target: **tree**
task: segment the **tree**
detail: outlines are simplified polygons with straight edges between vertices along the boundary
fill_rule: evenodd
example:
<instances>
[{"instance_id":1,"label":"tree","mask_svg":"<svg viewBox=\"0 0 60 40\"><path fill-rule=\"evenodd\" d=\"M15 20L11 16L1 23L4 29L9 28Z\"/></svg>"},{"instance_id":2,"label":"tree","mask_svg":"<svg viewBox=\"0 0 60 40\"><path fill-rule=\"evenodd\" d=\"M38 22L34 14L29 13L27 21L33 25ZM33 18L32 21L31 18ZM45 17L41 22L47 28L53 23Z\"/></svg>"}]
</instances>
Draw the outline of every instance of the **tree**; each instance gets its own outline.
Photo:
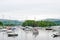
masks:
<instances>
[{"instance_id":1,"label":"tree","mask_svg":"<svg viewBox=\"0 0 60 40\"><path fill-rule=\"evenodd\" d=\"M57 25L53 22L49 21L39 21L29 20L25 20L27 21L23 22L22 26L27 26L38 27L36 26L41 27L48 27Z\"/></svg>"},{"instance_id":2,"label":"tree","mask_svg":"<svg viewBox=\"0 0 60 40\"><path fill-rule=\"evenodd\" d=\"M0 26L3 26L3 24L4 23L0 22Z\"/></svg>"},{"instance_id":3,"label":"tree","mask_svg":"<svg viewBox=\"0 0 60 40\"><path fill-rule=\"evenodd\" d=\"M2 22L0 22L0 28L4 28L4 26Z\"/></svg>"},{"instance_id":4,"label":"tree","mask_svg":"<svg viewBox=\"0 0 60 40\"><path fill-rule=\"evenodd\" d=\"M37 23L39 27L44 27L53 26L57 25L53 22L49 21L37 21Z\"/></svg>"},{"instance_id":5,"label":"tree","mask_svg":"<svg viewBox=\"0 0 60 40\"><path fill-rule=\"evenodd\" d=\"M27 21L23 22L22 26L29 26L36 27L37 25L36 21L34 20L25 20Z\"/></svg>"}]
</instances>

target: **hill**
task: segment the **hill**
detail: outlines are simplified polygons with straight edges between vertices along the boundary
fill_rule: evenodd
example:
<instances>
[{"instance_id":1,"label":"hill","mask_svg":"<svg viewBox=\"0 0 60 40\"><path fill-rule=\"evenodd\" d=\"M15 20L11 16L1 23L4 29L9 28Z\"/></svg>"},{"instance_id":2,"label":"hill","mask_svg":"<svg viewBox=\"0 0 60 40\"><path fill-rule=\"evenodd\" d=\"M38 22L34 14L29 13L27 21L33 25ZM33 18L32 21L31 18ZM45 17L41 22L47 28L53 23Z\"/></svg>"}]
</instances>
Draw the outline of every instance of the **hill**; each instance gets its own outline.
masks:
<instances>
[{"instance_id":1,"label":"hill","mask_svg":"<svg viewBox=\"0 0 60 40\"><path fill-rule=\"evenodd\" d=\"M56 25L60 25L60 19L45 19L45 21L50 21L56 23Z\"/></svg>"},{"instance_id":2,"label":"hill","mask_svg":"<svg viewBox=\"0 0 60 40\"><path fill-rule=\"evenodd\" d=\"M5 25L3 26L7 26L10 25L8 26L14 25L12 26L17 26L22 24L22 21L14 20L2 19L0 19L0 23L1 22Z\"/></svg>"}]
</instances>

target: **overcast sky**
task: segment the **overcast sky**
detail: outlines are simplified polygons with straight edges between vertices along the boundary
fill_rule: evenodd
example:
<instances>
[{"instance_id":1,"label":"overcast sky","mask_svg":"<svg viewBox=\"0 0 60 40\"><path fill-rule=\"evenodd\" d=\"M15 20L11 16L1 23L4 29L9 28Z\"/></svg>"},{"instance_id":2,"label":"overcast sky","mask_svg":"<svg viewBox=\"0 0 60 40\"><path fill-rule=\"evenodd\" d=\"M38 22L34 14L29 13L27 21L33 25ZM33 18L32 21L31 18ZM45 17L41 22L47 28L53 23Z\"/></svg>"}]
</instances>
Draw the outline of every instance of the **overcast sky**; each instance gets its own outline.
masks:
<instances>
[{"instance_id":1,"label":"overcast sky","mask_svg":"<svg viewBox=\"0 0 60 40\"><path fill-rule=\"evenodd\" d=\"M59 18L60 20L60 0L0 0L0 19L9 19L16 20L20 20L33 19L39 20L49 18L57 18L58 19Z\"/></svg>"}]
</instances>

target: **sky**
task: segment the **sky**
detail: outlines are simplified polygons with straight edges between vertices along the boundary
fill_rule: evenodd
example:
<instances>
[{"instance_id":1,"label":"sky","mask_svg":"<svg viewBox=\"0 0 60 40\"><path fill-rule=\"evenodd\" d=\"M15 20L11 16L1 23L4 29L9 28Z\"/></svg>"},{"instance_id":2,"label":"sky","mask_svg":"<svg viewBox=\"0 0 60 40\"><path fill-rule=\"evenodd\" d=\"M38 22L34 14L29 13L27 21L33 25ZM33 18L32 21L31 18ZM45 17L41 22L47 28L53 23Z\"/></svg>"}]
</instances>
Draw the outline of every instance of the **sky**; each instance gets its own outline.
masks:
<instances>
[{"instance_id":1,"label":"sky","mask_svg":"<svg viewBox=\"0 0 60 40\"><path fill-rule=\"evenodd\" d=\"M18 20L29 20L27 19L34 20L38 20L50 18L60 19L60 0L0 0L0 19L5 19Z\"/></svg>"}]
</instances>

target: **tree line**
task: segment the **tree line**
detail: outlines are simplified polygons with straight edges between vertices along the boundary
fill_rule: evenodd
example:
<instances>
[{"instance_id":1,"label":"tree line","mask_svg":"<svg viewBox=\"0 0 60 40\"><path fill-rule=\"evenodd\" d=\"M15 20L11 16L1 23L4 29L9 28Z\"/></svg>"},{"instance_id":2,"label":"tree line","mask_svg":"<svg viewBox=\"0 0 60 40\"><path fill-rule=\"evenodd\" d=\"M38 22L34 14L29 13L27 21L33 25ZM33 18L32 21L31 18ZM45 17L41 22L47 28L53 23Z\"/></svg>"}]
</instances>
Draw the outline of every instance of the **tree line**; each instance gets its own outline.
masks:
<instances>
[{"instance_id":1,"label":"tree line","mask_svg":"<svg viewBox=\"0 0 60 40\"><path fill-rule=\"evenodd\" d=\"M39 21L31 20L27 20L23 22L22 25L23 26L25 27L26 26L38 27L47 27L52 26L56 26L56 23L49 21L41 21L43 20Z\"/></svg>"},{"instance_id":2,"label":"tree line","mask_svg":"<svg viewBox=\"0 0 60 40\"><path fill-rule=\"evenodd\" d=\"M23 27L27 26L38 27L48 27L52 26L56 26L59 25L54 22L50 21L45 21L41 20L41 21L29 20L27 20L23 22L21 26L25 26ZM8 24L4 25L4 23L2 22L0 22L0 26L14 26L13 24Z\"/></svg>"}]
</instances>

